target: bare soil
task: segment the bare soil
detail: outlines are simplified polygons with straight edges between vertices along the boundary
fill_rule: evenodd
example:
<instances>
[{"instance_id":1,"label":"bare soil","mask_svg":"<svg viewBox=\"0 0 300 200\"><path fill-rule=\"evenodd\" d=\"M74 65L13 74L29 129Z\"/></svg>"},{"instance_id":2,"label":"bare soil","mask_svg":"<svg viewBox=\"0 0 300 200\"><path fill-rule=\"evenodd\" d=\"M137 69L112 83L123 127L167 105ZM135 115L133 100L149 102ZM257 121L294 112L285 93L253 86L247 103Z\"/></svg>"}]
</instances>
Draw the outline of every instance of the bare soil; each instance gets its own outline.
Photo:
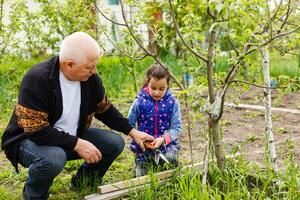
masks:
<instances>
[{"instance_id":1,"label":"bare soil","mask_svg":"<svg viewBox=\"0 0 300 200\"><path fill-rule=\"evenodd\" d=\"M232 108L226 107L220 124L223 132L223 142L226 152L229 153L234 149L239 148L239 152L243 154L246 160L253 161L264 167L265 157L265 153L264 132L265 128L264 111ZM299 164L300 162L300 114L293 114L285 112L272 111L273 126L273 130L278 163L280 167L284 159L285 159L292 154ZM300 91L293 93L283 95L277 91L272 91L272 95L273 103L272 107L276 107L292 109L299 109L300 103ZM192 131L192 141L194 162L203 160L205 141L203 135L201 138L201 133L205 125L194 121ZM252 89L241 97L239 102L244 104L259 105L263 105L263 89ZM186 125L183 129L180 140L181 140L182 148L180 156L181 160L189 162L191 160L188 136ZM185 116L183 113L183 123L186 123ZM239 91L232 95L240 96Z\"/></svg>"}]
</instances>

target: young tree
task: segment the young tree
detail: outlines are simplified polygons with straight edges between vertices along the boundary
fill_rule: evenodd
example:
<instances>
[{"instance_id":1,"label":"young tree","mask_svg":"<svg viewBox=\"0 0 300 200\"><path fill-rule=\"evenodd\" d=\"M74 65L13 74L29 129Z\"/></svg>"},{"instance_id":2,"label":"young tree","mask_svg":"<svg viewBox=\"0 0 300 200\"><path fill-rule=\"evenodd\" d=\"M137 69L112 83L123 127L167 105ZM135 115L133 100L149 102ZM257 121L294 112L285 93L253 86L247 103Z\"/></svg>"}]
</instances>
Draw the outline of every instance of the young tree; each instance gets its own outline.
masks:
<instances>
[{"instance_id":1,"label":"young tree","mask_svg":"<svg viewBox=\"0 0 300 200\"><path fill-rule=\"evenodd\" d=\"M265 135L266 151L266 156L271 164L274 171L278 171L278 167L276 161L276 155L273 132L272 120L271 105L271 94L270 83L269 62L269 48L267 44L266 46L261 49L261 53L263 58L262 60L263 70L264 80L264 84L266 88L264 89L265 105Z\"/></svg>"}]
</instances>

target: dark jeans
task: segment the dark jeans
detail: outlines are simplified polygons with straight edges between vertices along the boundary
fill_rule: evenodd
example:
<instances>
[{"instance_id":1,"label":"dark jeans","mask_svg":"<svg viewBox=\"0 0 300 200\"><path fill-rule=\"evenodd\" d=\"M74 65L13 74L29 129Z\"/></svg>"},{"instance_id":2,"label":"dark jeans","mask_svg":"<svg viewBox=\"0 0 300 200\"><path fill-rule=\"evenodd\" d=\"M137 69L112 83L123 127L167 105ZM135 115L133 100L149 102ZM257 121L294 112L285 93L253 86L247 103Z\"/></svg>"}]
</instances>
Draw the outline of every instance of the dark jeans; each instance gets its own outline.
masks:
<instances>
[{"instance_id":1,"label":"dark jeans","mask_svg":"<svg viewBox=\"0 0 300 200\"><path fill-rule=\"evenodd\" d=\"M48 192L51 185L54 179L63 169L67 161L70 160L80 159L79 155L74 151L66 151L60 147L52 146L38 145L28 139L26 139L21 142L19 156L19 163L25 167L29 168L27 180L25 186L25 191L27 199L47 199L49 195ZM82 138L94 144L99 149L102 154L102 160L96 164L91 164L83 163L78 170L76 175L81 176L84 171L88 173L97 175L98 177L102 178L112 163L124 148L124 141L122 137L115 133L94 128L87 129Z\"/></svg>"}]
</instances>

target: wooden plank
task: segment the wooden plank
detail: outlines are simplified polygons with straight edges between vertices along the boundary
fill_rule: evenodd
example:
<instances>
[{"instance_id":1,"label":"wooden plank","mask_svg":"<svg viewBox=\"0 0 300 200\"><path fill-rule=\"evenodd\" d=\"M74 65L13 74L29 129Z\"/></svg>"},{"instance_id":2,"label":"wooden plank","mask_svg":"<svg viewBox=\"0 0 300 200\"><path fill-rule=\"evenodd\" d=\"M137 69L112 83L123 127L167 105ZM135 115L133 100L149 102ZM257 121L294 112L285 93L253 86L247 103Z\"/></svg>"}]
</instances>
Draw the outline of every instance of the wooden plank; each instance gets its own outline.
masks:
<instances>
[{"instance_id":1,"label":"wooden plank","mask_svg":"<svg viewBox=\"0 0 300 200\"><path fill-rule=\"evenodd\" d=\"M109 200L124 196L128 194L129 193L129 189L122 189L124 190L120 190L104 194L95 193L95 194L87 196L83 199L87 200ZM92 197L89 197L90 196Z\"/></svg>"},{"instance_id":2,"label":"wooden plank","mask_svg":"<svg viewBox=\"0 0 300 200\"><path fill-rule=\"evenodd\" d=\"M85 197L85 200L109 200L117 198L126 196L130 191L130 190L134 191L142 189L145 187L150 185L150 183L146 183L146 184L124 189L111 192L110 192L103 194L96 193ZM164 180L160 180L159 183L160 184L168 180L169 179L162 179ZM91 196L90 198L88 197Z\"/></svg>"},{"instance_id":3,"label":"wooden plank","mask_svg":"<svg viewBox=\"0 0 300 200\"><path fill-rule=\"evenodd\" d=\"M225 103L226 106L231 107L238 108L251 109L256 110L260 110L264 111L266 107L258 105L240 104L236 105L237 104L231 103ZM286 112L294 114L300 114L300 110L294 109L278 108L272 107L271 110L273 111L282 112Z\"/></svg>"},{"instance_id":4,"label":"wooden plank","mask_svg":"<svg viewBox=\"0 0 300 200\"><path fill-rule=\"evenodd\" d=\"M119 190L126 188L142 185L149 182L150 181L150 177L151 176L148 175L144 176L122 181L112 184L105 185L99 186L97 191L101 194ZM161 172L160 172L153 175L155 179L162 180L168 178L169 178L173 175L174 171L175 170L169 170ZM197 163L193 165L184 166L181 170L183 172L184 172L188 169L199 171L203 164L203 162L199 163Z\"/></svg>"},{"instance_id":5,"label":"wooden plank","mask_svg":"<svg viewBox=\"0 0 300 200\"><path fill-rule=\"evenodd\" d=\"M95 194L88 195L84 197L84 200L98 200L101 196L101 194L97 193L93 193Z\"/></svg>"}]
</instances>

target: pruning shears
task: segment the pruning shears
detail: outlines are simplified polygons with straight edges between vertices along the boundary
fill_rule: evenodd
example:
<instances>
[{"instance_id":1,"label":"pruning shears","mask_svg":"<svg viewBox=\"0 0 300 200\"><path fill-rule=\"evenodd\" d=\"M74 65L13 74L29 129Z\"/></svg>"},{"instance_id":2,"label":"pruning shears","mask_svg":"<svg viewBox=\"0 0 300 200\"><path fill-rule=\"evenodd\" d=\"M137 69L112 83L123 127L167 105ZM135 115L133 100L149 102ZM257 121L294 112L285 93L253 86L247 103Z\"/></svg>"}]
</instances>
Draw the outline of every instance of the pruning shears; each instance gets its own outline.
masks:
<instances>
[{"instance_id":1,"label":"pruning shears","mask_svg":"<svg viewBox=\"0 0 300 200\"><path fill-rule=\"evenodd\" d=\"M154 160L157 165L159 164L160 159L162 159L165 163L170 164L169 160L167 158L161 151L162 150L156 149L154 149L154 147L155 145L150 142L152 141L146 141L145 140L144 145L146 148L147 149L152 149L154 152L155 153Z\"/></svg>"},{"instance_id":2,"label":"pruning shears","mask_svg":"<svg viewBox=\"0 0 300 200\"><path fill-rule=\"evenodd\" d=\"M156 164L158 165L161 158L165 163L170 164L170 163L167 158L159 149L156 149L154 150L155 154L155 158L154 159Z\"/></svg>"}]
</instances>

